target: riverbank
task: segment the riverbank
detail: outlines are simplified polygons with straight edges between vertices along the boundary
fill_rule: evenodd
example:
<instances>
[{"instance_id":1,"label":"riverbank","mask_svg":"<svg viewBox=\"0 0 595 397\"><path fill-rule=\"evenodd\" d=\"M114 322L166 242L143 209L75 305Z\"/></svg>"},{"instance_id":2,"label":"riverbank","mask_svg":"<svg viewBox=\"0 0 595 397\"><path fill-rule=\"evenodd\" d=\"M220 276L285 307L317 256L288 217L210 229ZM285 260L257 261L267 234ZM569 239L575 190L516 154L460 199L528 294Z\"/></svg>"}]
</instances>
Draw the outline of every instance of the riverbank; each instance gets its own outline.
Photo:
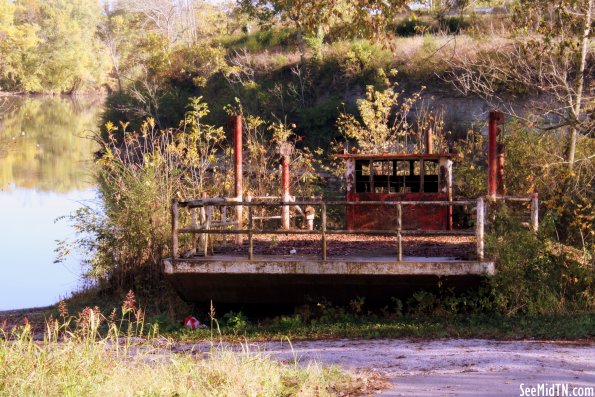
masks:
<instances>
[{"instance_id":1,"label":"riverbank","mask_svg":"<svg viewBox=\"0 0 595 397\"><path fill-rule=\"evenodd\" d=\"M272 341L288 338L294 341L303 340L332 340L344 338L369 340L391 338L398 339L411 338L419 340L437 340L447 338L466 338L502 341L517 341L528 340L571 342L590 344L595 343L595 313L536 317L520 316L513 317L480 315L422 316L405 315L398 318L375 316L358 316L304 322L299 315L289 316L280 315L266 318L261 316L250 320L240 312L229 312L217 318L216 329L189 330L182 327L182 321L172 322L167 320L162 316L146 316L147 324L157 324L163 336L184 343L210 339L214 331L219 339L228 342L255 341ZM46 318L59 316L57 305L47 307L5 311L0 312L0 324L10 329L28 322L35 332L35 338L43 338ZM105 315L120 308L115 306L102 308ZM209 323L208 317L198 317L202 323Z\"/></svg>"},{"instance_id":2,"label":"riverbank","mask_svg":"<svg viewBox=\"0 0 595 397\"><path fill-rule=\"evenodd\" d=\"M203 395L238 395L258 391L262 395L296 395L363 396L372 394L386 396L491 396L516 395L522 387L536 387L541 384L560 384L570 389L591 392L595 381L595 340L591 338L578 341L540 340L504 340L461 338L338 339L298 340L288 337L254 341L244 337L240 343L221 335L188 331L188 338L138 337L137 309L130 309L132 314L121 329L132 329L132 335L120 337L116 333L97 338L96 332L102 321L90 321L97 313L90 310L76 318L76 329L64 339L59 328L49 334L32 349L27 348L34 341L33 334L25 326L10 340L0 340L0 350L7 350L0 357L14 362L4 362L0 374L5 391L29 391L28 395L58 395L66 389L77 390L88 395L101 395L107 391L117 394L128 394L132 391L148 393L152 390L164 390ZM0 315L31 315L43 312L45 308L0 312ZM69 356L58 364L45 360L52 352L52 357ZM75 366L77 375L63 380L70 366ZM39 365L47 371L45 377L40 377ZM26 372L28 381L25 385L21 380ZM35 361L36 369L27 367ZM147 322L147 332L151 332L151 325Z\"/></svg>"},{"instance_id":3,"label":"riverbank","mask_svg":"<svg viewBox=\"0 0 595 397\"><path fill-rule=\"evenodd\" d=\"M106 90L102 89L97 90L93 91L70 93L33 93L21 91L5 92L7 91L0 91L0 98L8 98L12 97L27 98L72 98L76 99L81 98L95 98L100 99L103 101L106 99L108 94Z\"/></svg>"}]
</instances>

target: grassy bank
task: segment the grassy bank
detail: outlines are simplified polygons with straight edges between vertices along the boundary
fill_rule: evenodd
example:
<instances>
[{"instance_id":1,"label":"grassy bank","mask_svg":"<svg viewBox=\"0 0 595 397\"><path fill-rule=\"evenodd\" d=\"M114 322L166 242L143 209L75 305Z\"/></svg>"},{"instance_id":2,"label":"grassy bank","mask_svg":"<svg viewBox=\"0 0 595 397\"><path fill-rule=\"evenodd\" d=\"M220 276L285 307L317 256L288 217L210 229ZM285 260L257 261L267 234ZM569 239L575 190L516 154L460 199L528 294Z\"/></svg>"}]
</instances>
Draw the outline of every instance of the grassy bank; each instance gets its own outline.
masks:
<instances>
[{"instance_id":1,"label":"grassy bank","mask_svg":"<svg viewBox=\"0 0 595 397\"><path fill-rule=\"evenodd\" d=\"M43 341L36 340L30 324L8 330L0 328L0 395L13 396L102 396L106 395L187 396L238 396L242 395L283 396L327 396L358 392L358 381L335 367L326 368L313 364L298 367L297 361L288 364L280 363L264 353L250 351L246 344L240 353L215 345L206 357L201 356L175 354L168 340L158 337L157 328L144 322L144 314L128 300L122 307L120 316L116 319L115 310L107 318L96 308L83 310L77 316L69 317L64 305L60 306L59 321L49 317L46 323Z\"/></svg>"},{"instance_id":2,"label":"grassy bank","mask_svg":"<svg viewBox=\"0 0 595 397\"><path fill-rule=\"evenodd\" d=\"M288 337L292 340L309 339L360 338L366 339L389 338L420 338L427 339L450 338L481 338L503 340L534 339L545 340L595 340L595 314L577 314L569 315L532 317L522 316L511 317L480 315L405 317L398 319L388 319L363 317L340 321L303 323L298 317L282 317L266 324L247 324L241 328L230 326L221 327L222 339L233 341L254 340L277 340ZM209 338L210 330L185 330L172 330L166 334L182 341Z\"/></svg>"}]
</instances>

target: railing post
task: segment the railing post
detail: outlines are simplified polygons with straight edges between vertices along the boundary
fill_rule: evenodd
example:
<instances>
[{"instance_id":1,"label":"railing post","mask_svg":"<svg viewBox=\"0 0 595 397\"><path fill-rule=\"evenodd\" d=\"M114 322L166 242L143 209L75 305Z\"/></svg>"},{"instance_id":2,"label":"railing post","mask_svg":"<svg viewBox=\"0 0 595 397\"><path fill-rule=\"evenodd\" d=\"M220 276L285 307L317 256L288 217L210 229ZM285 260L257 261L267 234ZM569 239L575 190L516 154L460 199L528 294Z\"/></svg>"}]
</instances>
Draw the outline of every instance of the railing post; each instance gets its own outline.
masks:
<instances>
[{"instance_id":1,"label":"railing post","mask_svg":"<svg viewBox=\"0 0 595 397\"><path fill-rule=\"evenodd\" d=\"M199 220L200 226L202 231L199 236L199 245L202 250L205 257L207 256L208 234L204 232L205 227L208 229L207 223L207 219L206 210L203 202L199 208L199 214L200 218ZM206 199L207 197L206 193L202 191L201 196L202 199Z\"/></svg>"},{"instance_id":2,"label":"railing post","mask_svg":"<svg viewBox=\"0 0 595 397\"><path fill-rule=\"evenodd\" d=\"M248 218L249 228L248 232L249 246L249 260L252 261L253 259L253 207L251 203L248 207Z\"/></svg>"},{"instance_id":3,"label":"railing post","mask_svg":"<svg viewBox=\"0 0 595 397\"><path fill-rule=\"evenodd\" d=\"M221 209L221 218L223 225L223 229L226 230L227 230L227 218L228 220L227 213L227 206L223 206ZM227 244L227 234L223 234L222 236L223 240L223 244L226 248Z\"/></svg>"},{"instance_id":4,"label":"railing post","mask_svg":"<svg viewBox=\"0 0 595 397\"><path fill-rule=\"evenodd\" d=\"M179 258L178 253L179 249L178 236L177 228L178 230L178 199L172 199L171 212L171 216L172 238L172 258L175 259Z\"/></svg>"},{"instance_id":5,"label":"railing post","mask_svg":"<svg viewBox=\"0 0 595 397\"><path fill-rule=\"evenodd\" d=\"M397 206L397 234L398 252L397 250L398 257L398 261L402 261L403 260L402 251L402 236L401 232L402 228L402 205L400 202Z\"/></svg>"},{"instance_id":6,"label":"railing post","mask_svg":"<svg viewBox=\"0 0 595 397\"><path fill-rule=\"evenodd\" d=\"M325 262L327 259L327 243L326 238L327 218L326 203L323 202L321 205L322 213L322 224L321 228L322 250L322 258Z\"/></svg>"},{"instance_id":7,"label":"railing post","mask_svg":"<svg viewBox=\"0 0 595 397\"><path fill-rule=\"evenodd\" d=\"M477 256L479 260L484 260L484 233L485 211L484 201L483 197L477 198L476 213L476 233L477 245L476 250Z\"/></svg>"},{"instance_id":8,"label":"railing post","mask_svg":"<svg viewBox=\"0 0 595 397\"><path fill-rule=\"evenodd\" d=\"M539 212L538 193L533 193L531 197L531 228L534 233L538 233L539 216Z\"/></svg>"},{"instance_id":9,"label":"railing post","mask_svg":"<svg viewBox=\"0 0 595 397\"><path fill-rule=\"evenodd\" d=\"M211 254L213 250L212 246L213 242L212 243L213 237L208 231L205 235L205 240L204 255L205 257L209 255L209 246L211 246ZM212 218L213 208L210 204L206 210L206 221L205 228L208 230L212 229L211 228L211 222Z\"/></svg>"},{"instance_id":10,"label":"railing post","mask_svg":"<svg viewBox=\"0 0 595 397\"><path fill-rule=\"evenodd\" d=\"M191 218L191 226L194 228L198 228L198 224L197 220L196 209L195 207L189 209ZM199 236L195 234L192 237L192 244L193 254L196 254L198 250L198 240Z\"/></svg>"}]
</instances>

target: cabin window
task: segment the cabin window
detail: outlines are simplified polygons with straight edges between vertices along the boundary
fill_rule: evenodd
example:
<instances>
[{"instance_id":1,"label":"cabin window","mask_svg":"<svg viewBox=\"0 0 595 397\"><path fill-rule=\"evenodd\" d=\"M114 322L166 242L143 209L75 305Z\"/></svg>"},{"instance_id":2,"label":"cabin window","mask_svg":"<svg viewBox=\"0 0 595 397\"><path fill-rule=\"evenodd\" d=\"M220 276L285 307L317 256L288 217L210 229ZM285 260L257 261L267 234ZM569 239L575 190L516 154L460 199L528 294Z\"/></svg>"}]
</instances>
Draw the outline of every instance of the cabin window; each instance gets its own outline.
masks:
<instances>
[{"instance_id":1,"label":"cabin window","mask_svg":"<svg viewBox=\"0 0 595 397\"><path fill-rule=\"evenodd\" d=\"M402 161L398 160L397 162L396 160L396 175L399 176L409 176L410 174L410 162L408 161Z\"/></svg>"},{"instance_id":2,"label":"cabin window","mask_svg":"<svg viewBox=\"0 0 595 397\"><path fill-rule=\"evenodd\" d=\"M439 166L438 161L431 161L426 160L424 163L425 173L423 174L427 176L432 175L438 175L439 173Z\"/></svg>"},{"instance_id":3,"label":"cabin window","mask_svg":"<svg viewBox=\"0 0 595 397\"><path fill-rule=\"evenodd\" d=\"M439 184L439 165L438 161L430 160L425 160L424 163L424 177L423 181L424 187L424 192L433 193L437 193Z\"/></svg>"},{"instance_id":4,"label":"cabin window","mask_svg":"<svg viewBox=\"0 0 595 397\"><path fill-rule=\"evenodd\" d=\"M372 167L374 171L374 175L377 176L392 176L393 174L393 161L373 161L372 163Z\"/></svg>"},{"instance_id":5,"label":"cabin window","mask_svg":"<svg viewBox=\"0 0 595 397\"><path fill-rule=\"evenodd\" d=\"M368 162L360 164L361 168L361 175L364 176L370 176L370 167Z\"/></svg>"},{"instance_id":6,"label":"cabin window","mask_svg":"<svg viewBox=\"0 0 595 397\"><path fill-rule=\"evenodd\" d=\"M420 161L413 161L411 162L413 171L413 175L415 175L419 176L420 174Z\"/></svg>"},{"instance_id":7,"label":"cabin window","mask_svg":"<svg viewBox=\"0 0 595 397\"><path fill-rule=\"evenodd\" d=\"M355 165L356 182L355 189L357 193L390 193L394 194L416 192L427 192L429 193L438 192L439 180L439 171L440 169L438 160L420 160L356 160ZM423 165L423 176L422 173L422 163Z\"/></svg>"}]
</instances>

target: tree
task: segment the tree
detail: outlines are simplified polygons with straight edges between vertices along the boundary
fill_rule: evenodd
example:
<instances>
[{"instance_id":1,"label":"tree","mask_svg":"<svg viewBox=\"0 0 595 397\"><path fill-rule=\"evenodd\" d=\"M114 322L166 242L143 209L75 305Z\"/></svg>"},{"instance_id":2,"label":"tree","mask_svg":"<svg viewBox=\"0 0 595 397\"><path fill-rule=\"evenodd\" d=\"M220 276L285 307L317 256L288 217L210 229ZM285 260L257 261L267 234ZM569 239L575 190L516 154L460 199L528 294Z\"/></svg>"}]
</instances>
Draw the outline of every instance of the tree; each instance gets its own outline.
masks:
<instances>
[{"instance_id":1,"label":"tree","mask_svg":"<svg viewBox=\"0 0 595 397\"><path fill-rule=\"evenodd\" d=\"M337 121L339 129L346 139L353 140L358 145L358 149L365 153L418 153L423 152L423 135L429 128L434 131L435 146L444 149L446 145L443 128L443 123L440 117L435 117L420 106L412 117L409 117L415 104L419 102L421 97L421 91L415 93L408 97L403 96L398 90L398 85L390 83L389 79L385 77L385 85L388 87L381 91L377 90L372 86L367 86L366 97L356 101L361 121L352 114L341 113ZM397 71L392 71L393 77Z\"/></svg>"},{"instance_id":2,"label":"tree","mask_svg":"<svg viewBox=\"0 0 595 397\"><path fill-rule=\"evenodd\" d=\"M305 59L305 47L304 36L311 34L321 35L332 21L340 21L349 22L353 29L363 36L377 39L384 36L386 27L393 19L396 14L402 10L408 2L404 0L356 0L347 2L340 0L237 0L240 8L245 12L265 24L273 23L275 19L282 22L289 21L294 25L299 49L303 60Z\"/></svg>"},{"instance_id":3,"label":"tree","mask_svg":"<svg viewBox=\"0 0 595 397\"><path fill-rule=\"evenodd\" d=\"M593 132L592 112L595 107L595 94L592 82L594 68L592 48L589 44L592 22L593 0L520 0L513 11L513 22L516 29L506 45L496 51L481 54L474 59L470 57L453 60L448 78L463 93L476 93L492 102L507 103L507 98L503 94L538 94L540 99L531 106L533 112L541 118L540 127L545 130L567 129L566 160L569 169L574 168L577 138L577 134L588 134Z\"/></svg>"},{"instance_id":4,"label":"tree","mask_svg":"<svg viewBox=\"0 0 595 397\"><path fill-rule=\"evenodd\" d=\"M336 14L338 0L271 0L238 0L238 6L245 12L253 17L257 18L261 23L271 23L276 18L282 22L288 21L292 23L296 30L296 37L301 55L304 61L306 48L305 49L304 35L316 32L321 27L325 25L331 17Z\"/></svg>"},{"instance_id":5,"label":"tree","mask_svg":"<svg viewBox=\"0 0 595 397\"><path fill-rule=\"evenodd\" d=\"M19 13L23 11L22 7L8 0L0 0L0 88L17 89L21 89L20 85L21 79L33 71L28 69L37 46L41 41L37 34L40 28L35 22L24 19L19 22L17 17Z\"/></svg>"},{"instance_id":6,"label":"tree","mask_svg":"<svg viewBox=\"0 0 595 397\"><path fill-rule=\"evenodd\" d=\"M72 93L89 86L97 86L103 82L105 70L105 50L96 36L96 28L101 17L101 10L96 0L18 0L14 1L0 0L0 34L3 38L0 43L0 71L6 81L4 85L12 89L20 89L30 92Z\"/></svg>"}]
</instances>

